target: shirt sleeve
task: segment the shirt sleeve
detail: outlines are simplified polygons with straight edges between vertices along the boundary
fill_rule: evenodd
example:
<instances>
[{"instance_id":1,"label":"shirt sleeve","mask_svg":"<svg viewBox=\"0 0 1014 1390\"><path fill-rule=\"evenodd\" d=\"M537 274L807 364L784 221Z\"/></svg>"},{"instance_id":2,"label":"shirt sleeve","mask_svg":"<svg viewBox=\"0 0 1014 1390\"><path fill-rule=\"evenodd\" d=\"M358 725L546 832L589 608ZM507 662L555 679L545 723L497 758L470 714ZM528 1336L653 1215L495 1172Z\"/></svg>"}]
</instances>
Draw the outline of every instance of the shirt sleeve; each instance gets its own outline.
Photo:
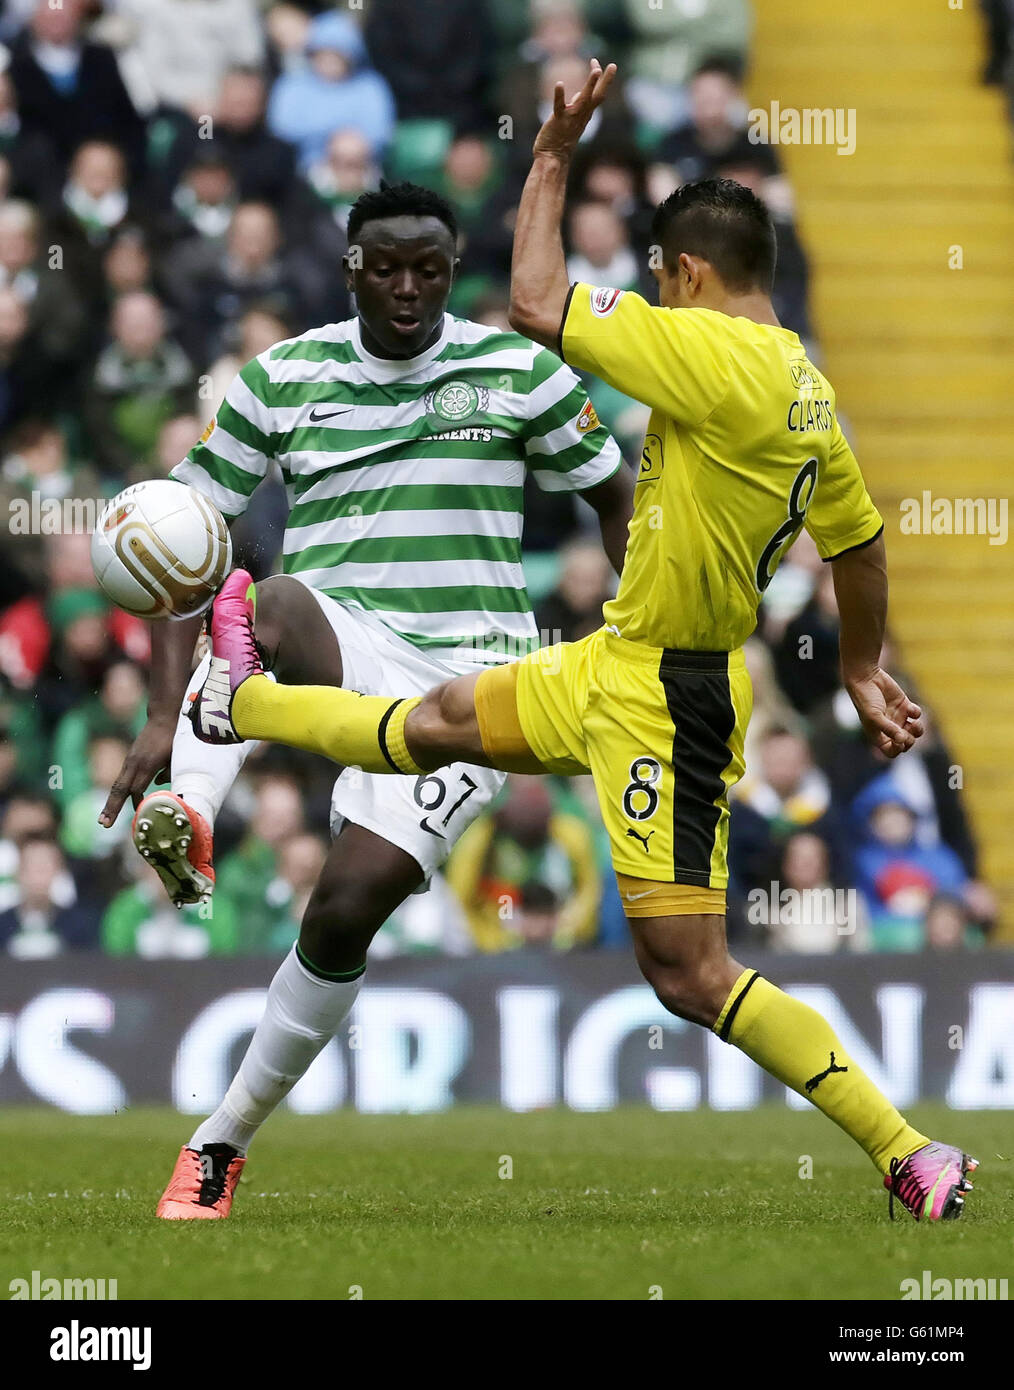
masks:
<instances>
[{"instance_id":1,"label":"shirt sleeve","mask_svg":"<svg viewBox=\"0 0 1014 1390\"><path fill-rule=\"evenodd\" d=\"M572 286L563 314L560 339L561 356L573 367L590 371L620 391L688 427L702 423L726 395L730 382L729 353L709 313L692 309L671 310L651 305L636 293L578 283Z\"/></svg>"},{"instance_id":2,"label":"shirt sleeve","mask_svg":"<svg viewBox=\"0 0 1014 1390\"><path fill-rule=\"evenodd\" d=\"M547 349L539 348L535 350L527 399L529 412L522 431L528 464L538 485L545 491L582 491L600 484L616 472L623 461L619 449L608 430L602 425L583 386L575 374Z\"/></svg>"},{"instance_id":3,"label":"shirt sleeve","mask_svg":"<svg viewBox=\"0 0 1014 1390\"><path fill-rule=\"evenodd\" d=\"M823 560L829 561L851 549L861 548L876 539L883 530L884 523L867 490L857 461L838 423L835 419L828 463L819 478L816 492L807 510L805 527L813 539Z\"/></svg>"},{"instance_id":4,"label":"shirt sleeve","mask_svg":"<svg viewBox=\"0 0 1014 1390\"><path fill-rule=\"evenodd\" d=\"M218 412L188 456L170 472L170 478L190 485L215 504L229 522L244 512L255 489L267 474L272 455L271 420L267 399L270 382L262 361L259 357L246 364L234 379Z\"/></svg>"}]
</instances>

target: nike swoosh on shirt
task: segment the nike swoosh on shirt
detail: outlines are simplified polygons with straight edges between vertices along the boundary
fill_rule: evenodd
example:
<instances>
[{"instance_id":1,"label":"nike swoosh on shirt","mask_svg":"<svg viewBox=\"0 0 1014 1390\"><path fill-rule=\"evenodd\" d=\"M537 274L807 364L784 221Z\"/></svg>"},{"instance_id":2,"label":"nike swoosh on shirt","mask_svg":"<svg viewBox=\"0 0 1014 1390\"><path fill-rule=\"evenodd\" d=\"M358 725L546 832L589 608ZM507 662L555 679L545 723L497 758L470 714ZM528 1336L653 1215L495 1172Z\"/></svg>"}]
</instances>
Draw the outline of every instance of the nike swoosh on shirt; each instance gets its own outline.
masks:
<instances>
[{"instance_id":1,"label":"nike swoosh on shirt","mask_svg":"<svg viewBox=\"0 0 1014 1390\"><path fill-rule=\"evenodd\" d=\"M309 418L310 422L316 423L324 421L346 413L350 413L351 408L334 411L324 414L318 413L315 409L311 411Z\"/></svg>"}]
</instances>

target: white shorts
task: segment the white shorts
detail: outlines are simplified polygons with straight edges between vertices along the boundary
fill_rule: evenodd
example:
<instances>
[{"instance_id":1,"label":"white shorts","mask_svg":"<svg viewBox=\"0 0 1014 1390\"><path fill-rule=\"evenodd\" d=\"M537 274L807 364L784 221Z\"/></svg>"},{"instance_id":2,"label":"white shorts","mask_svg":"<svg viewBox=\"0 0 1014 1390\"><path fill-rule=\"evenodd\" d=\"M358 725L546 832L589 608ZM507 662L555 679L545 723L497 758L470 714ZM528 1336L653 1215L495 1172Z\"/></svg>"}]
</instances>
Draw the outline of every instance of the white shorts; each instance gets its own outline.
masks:
<instances>
[{"instance_id":1,"label":"white shorts","mask_svg":"<svg viewBox=\"0 0 1014 1390\"><path fill-rule=\"evenodd\" d=\"M343 770L335 784L331 804L331 831L335 836L346 821L362 826L406 851L422 867L426 883L445 861L456 841L503 787L505 773L464 763L454 763L424 777L364 773L356 767ZM343 687L372 695L415 696L461 673L462 669L437 660L412 647L362 611L342 604L311 588L339 642L343 666Z\"/></svg>"}]
</instances>

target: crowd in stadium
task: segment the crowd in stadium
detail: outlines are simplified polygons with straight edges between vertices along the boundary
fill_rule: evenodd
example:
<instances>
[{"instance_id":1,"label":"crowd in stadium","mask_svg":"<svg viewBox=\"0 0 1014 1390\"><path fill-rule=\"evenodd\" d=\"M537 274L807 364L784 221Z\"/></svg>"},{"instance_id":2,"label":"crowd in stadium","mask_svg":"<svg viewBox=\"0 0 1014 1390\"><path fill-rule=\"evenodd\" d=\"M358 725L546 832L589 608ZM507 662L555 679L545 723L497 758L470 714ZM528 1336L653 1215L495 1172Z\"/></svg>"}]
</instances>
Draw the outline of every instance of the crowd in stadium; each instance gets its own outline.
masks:
<instances>
[{"instance_id":1,"label":"crowd in stadium","mask_svg":"<svg viewBox=\"0 0 1014 1390\"><path fill-rule=\"evenodd\" d=\"M349 206L383 177L433 186L451 200L460 218L462 267L450 311L505 329L513 221L534 138L557 80L576 91L590 54L620 62L620 82L589 128L574 168L565 230L571 278L652 294L647 250L652 207L679 183L712 174L737 178L764 197L779 231L775 310L820 359L808 311L806 257L793 221L793 192L773 148L749 141L745 89L752 21L746 0L652 7L637 0L365 0L347 5L229 0L7 0L0 29L0 503L9 517L0 584L0 947L26 959L81 947L151 957L285 952L326 853L331 769L318 759L264 747L249 760L216 827L217 885L212 908L175 911L130 842L128 816L102 831L96 815L146 712L147 629L104 603L90 571L88 533L65 503L112 496L129 482L168 473L201 434L239 366L281 338L353 313L340 271ZM958 949L986 942L995 912L962 803L960 771L933 721L916 751L889 765L866 746L838 677L836 608L830 573L804 532L769 588L748 657L756 691L746 778L736 791L731 830L730 937L789 951ZM589 780L512 778L498 806L466 833L441 880L406 904L378 937L373 953L556 950L623 944L626 932ZM532 488L527 499L526 566L540 631L558 641L591 632L614 581L582 503ZM234 529L237 558L260 578L276 567L285 517L285 491L271 479ZM585 386L632 467L639 458L648 410L591 377Z\"/></svg>"}]
</instances>

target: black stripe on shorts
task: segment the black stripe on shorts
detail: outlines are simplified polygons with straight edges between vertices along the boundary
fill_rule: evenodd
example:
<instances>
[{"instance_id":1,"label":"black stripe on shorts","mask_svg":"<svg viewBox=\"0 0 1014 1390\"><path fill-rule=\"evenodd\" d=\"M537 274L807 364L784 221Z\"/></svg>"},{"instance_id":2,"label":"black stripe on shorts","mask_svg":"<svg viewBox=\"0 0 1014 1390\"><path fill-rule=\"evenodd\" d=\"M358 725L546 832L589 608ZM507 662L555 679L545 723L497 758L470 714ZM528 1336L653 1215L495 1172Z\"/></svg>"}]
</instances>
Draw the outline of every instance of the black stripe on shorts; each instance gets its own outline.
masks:
<instances>
[{"instance_id":1,"label":"black stripe on shorts","mask_svg":"<svg viewBox=\"0 0 1014 1390\"><path fill-rule=\"evenodd\" d=\"M717 652L664 649L658 673L674 728L672 760L674 782L673 801L673 833L674 881L710 887L712 853L720 817L719 802L726 792L722 774L733 757L727 743L735 728L735 713L731 698L727 652Z\"/></svg>"}]
</instances>

